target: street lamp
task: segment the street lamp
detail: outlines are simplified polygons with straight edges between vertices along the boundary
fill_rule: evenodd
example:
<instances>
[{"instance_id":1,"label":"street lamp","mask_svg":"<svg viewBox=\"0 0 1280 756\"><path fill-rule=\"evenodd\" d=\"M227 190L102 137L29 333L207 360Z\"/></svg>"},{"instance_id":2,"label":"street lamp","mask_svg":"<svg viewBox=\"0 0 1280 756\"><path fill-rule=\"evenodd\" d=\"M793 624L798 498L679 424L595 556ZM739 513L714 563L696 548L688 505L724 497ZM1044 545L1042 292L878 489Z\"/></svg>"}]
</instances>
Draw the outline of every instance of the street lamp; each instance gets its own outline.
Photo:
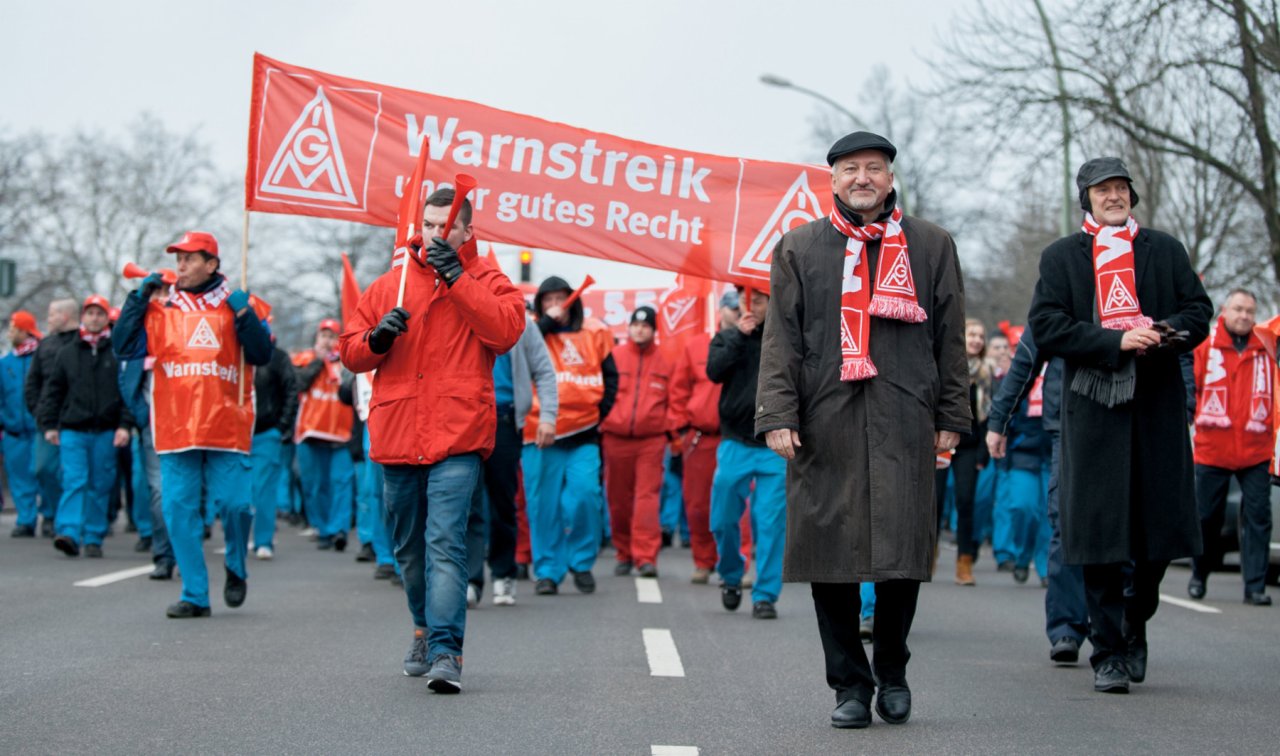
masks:
<instances>
[{"instance_id":1,"label":"street lamp","mask_svg":"<svg viewBox=\"0 0 1280 756\"><path fill-rule=\"evenodd\" d=\"M862 119L833 99L819 92L797 85L788 79L773 74L765 73L758 78L763 84L784 89L790 89L810 96L822 102L848 118L855 128L867 131L873 130ZM897 191L897 202L905 214L907 205L905 181L895 172L895 183Z\"/></svg>"}]
</instances>

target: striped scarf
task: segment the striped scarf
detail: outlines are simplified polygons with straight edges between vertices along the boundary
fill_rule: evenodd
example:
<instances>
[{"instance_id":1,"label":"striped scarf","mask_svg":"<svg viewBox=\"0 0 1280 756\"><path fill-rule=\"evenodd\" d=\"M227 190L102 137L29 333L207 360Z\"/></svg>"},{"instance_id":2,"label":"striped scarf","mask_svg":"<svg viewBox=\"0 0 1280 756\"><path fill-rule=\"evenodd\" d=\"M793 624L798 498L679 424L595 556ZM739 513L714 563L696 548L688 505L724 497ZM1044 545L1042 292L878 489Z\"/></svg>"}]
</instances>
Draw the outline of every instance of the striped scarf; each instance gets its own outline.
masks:
<instances>
[{"instance_id":1,"label":"striped scarf","mask_svg":"<svg viewBox=\"0 0 1280 756\"><path fill-rule=\"evenodd\" d=\"M170 295L167 303L185 312L193 312L216 309L222 305L230 294L231 290L225 278L224 276L214 287L200 293L193 293L180 290L175 286L171 288Z\"/></svg>"},{"instance_id":2,"label":"striped scarf","mask_svg":"<svg viewBox=\"0 0 1280 756\"><path fill-rule=\"evenodd\" d=\"M1142 313L1137 296L1133 242L1139 231L1138 223L1130 216L1124 226L1101 226L1090 213L1086 213L1081 230L1093 237L1093 259L1095 271L1095 300L1099 309L1100 325L1107 329L1127 331L1137 328L1150 328L1154 321Z\"/></svg>"}]
</instances>

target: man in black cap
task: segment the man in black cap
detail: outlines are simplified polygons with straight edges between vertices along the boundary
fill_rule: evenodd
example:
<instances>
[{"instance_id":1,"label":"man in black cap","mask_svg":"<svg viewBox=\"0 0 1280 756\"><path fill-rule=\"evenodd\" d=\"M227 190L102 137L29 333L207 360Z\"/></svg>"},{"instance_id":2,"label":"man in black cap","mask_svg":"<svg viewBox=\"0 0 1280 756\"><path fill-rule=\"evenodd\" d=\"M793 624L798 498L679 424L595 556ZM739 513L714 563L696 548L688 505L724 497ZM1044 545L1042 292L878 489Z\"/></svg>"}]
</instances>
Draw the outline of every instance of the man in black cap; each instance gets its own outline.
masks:
<instances>
[{"instance_id":1,"label":"man in black cap","mask_svg":"<svg viewBox=\"0 0 1280 756\"><path fill-rule=\"evenodd\" d=\"M612 539L616 552L615 576L629 575L634 565L641 577L656 578L658 574L656 563L661 546L660 497L664 473L663 458L667 443L673 435L668 407L669 385L674 367L668 355L655 344L656 314L652 307L640 306L632 315L628 329L629 340L614 348L612 358L621 379L614 408L601 425L605 466L606 494L611 520Z\"/></svg>"},{"instance_id":2,"label":"man in black cap","mask_svg":"<svg viewBox=\"0 0 1280 756\"><path fill-rule=\"evenodd\" d=\"M929 579L936 536L933 489L935 453L952 450L971 425L964 333L964 290L954 242L946 230L903 213L896 203L892 165L897 149L880 135L857 131L838 140L829 151L834 199L831 215L785 233L774 251L756 405L755 433L788 462L784 580L811 583L829 684L837 693L832 726L857 728L869 725L871 697L878 686L875 709L884 721L901 725L911 716L911 696L905 673L909 655L906 640L914 617L920 583ZM874 674L859 637L860 582L875 583Z\"/></svg>"},{"instance_id":3,"label":"man in black cap","mask_svg":"<svg viewBox=\"0 0 1280 756\"><path fill-rule=\"evenodd\" d=\"M1043 253L1029 321L1042 357L1061 357L1064 364L1061 422L1060 519L1064 562L1083 565L1096 691L1122 693L1145 678L1147 653L1146 624L1157 609L1159 585L1170 559L1197 555L1202 549L1194 492L1192 453L1186 426L1186 394L1178 356L1195 348L1207 336L1212 306L1182 244L1168 234L1140 227L1129 213L1139 200L1126 167L1118 158L1106 157L1087 161L1076 176L1084 218L1082 231L1055 241ZM1126 572L1132 584L1126 591Z\"/></svg>"}]
</instances>

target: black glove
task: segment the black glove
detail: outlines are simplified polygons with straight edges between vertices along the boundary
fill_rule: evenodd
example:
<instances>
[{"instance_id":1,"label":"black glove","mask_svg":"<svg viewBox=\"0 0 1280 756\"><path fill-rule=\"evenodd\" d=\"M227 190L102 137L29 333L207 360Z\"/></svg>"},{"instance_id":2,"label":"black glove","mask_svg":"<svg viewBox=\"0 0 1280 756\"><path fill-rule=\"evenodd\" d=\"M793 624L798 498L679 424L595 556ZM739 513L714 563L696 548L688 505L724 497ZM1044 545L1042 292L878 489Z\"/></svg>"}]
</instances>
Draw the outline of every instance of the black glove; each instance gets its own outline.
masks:
<instances>
[{"instance_id":1,"label":"black glove","mask_svg":"<svg viewBox=\"0 0 1280 756\"><path fill-rule=\"evenodd\" d=\"M407 331L408 325L409 312L399 306L389 311L369 333L367 340L371 351L376 354L383 354L389 351L396 338Z\"/></svg>"},{"instance_id":2,"label":"black glove","mask_svg":"<svg viewBox=\"0 0 1280 756\"><path fill-rule=\"evenodd\" d=\"M1162 335L1162 341L1155 349L1180 347L1188 341L1189 337L1189 331L1183 330L1176 330L1166 321L1159 321L1153 324L1152 328Z\"/></svg>"},{"instance_id":3,"label":"black glove","mask_svg":"<svg viewBox=\"0 0 1280 756\"><path fill-rule=\"evenodd\" d=\"M434 237L430 245L427 249L427 262L432 265L447 285L451 287L464 271L457 253L445 240L439 237Z\"/></svg>"}]
</instances>

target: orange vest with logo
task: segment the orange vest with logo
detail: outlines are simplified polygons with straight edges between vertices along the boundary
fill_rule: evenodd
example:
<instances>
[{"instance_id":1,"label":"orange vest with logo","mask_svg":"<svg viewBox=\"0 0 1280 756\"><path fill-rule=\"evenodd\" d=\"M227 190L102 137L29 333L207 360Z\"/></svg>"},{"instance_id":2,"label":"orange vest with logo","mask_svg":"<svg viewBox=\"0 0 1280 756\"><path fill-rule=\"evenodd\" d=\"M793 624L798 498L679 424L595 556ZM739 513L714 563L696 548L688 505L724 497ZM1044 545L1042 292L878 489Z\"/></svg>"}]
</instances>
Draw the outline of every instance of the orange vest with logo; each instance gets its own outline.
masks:
<instances>
[{"instance_id":1,"label":"orange vest with logo","mask_svg":"<svg viewBox=\"0 0 1280 756\"><path fill-rule=\"evenodd\" d=\"M340 362L325 362L324 367L306 390L301 393L295 433L295 443L309 438L344 443L350 440L353 427L353 408L340 401L338 394L341 381ZM308 350L294 359L294 364L303 367L315 358L314 351Z\"/></svg>"},{"instance_id":2,"label":"orange vest with logo","mask_svg":"<svg viewBox=\"0 0 1280 756\"><path fill-rule=\"evenodd\" d=\"M189 312L157 302L150 302L145 318L148 352L155 359L151 393L151 425L156 452L166 453L201 449L250 453L255 417L252 366L242 363L234 322L234 314L228 306ZM239 401L241 380L245 386L243 402Z\"/></svg>"},{"instance_id":3,"label":"orange vest with logo","mask_svg":"<svg viewBox=\"0 0 1280 756\"><path fill-rule=\"evenodd\" d=\"M598 320L586 318L580 331L547 334L544 338L555 370L559 404L556 427L556 439L563 438L589 429L599 423L599 404L605 394L601 365L613 349L613 337L608 327ZM529 443L535 442L539 417L539 403L535 388L533 403L524 428L524 442Z\"/></svg>"}]
</instances>

